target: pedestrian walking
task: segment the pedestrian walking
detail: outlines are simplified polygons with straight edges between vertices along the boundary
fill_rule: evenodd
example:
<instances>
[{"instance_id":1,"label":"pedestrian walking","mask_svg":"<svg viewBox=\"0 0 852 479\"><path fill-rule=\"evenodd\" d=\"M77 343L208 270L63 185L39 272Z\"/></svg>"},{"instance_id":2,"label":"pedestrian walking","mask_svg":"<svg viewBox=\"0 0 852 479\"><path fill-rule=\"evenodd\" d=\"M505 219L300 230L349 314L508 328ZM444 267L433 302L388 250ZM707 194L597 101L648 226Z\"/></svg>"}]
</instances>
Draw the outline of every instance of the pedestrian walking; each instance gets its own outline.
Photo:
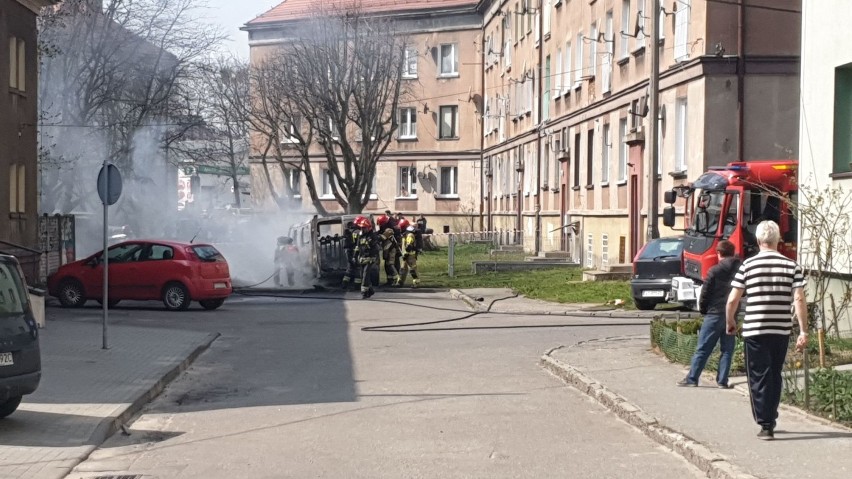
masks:
<instances>
[{"instance_id":1,"label":"pedestrian walking","mask_svg":"<svg viewBox=\"0 0 852 479\"><path fill-rule=\"evenodd\" d=\"M754 256L744 261L732 281L732 290L726 305L727 333L734 336L737 330L737 312L741 298L745 294L747 303L742 332L745 348L745 359L753 416L760 428L758 439L773 440L783 386L782 371L787 352L792 328L791 305L795 311L801 331L796 342L796 351L803 351L807 344L808 319L802 268L794 261L776 251L781 236L778 225L772 221L763 221L757 226L755 234L760 251Z\"/></svg>"},{"instance_id":2,"label":"pedestrian walking","mask_svg":"<svg viewBox=\"0 0 852 479\"><path fill-rule=\"evenodd\" d=\"M709 270L701 291L698 303L700 312L704 318L698 337L698 345L692 358L690 370L687 376L676 384L680 386L698 386L699 379L710 355L718 342L720 346L720 356L716 379L717 387L725 389L729 388L729 376L735 344L735 336L726 334L726 322L725 313L727 300L731 289L731 281L742 263L740 259L735 256L735 247L733 243L727 240L721 240L716 247L718 263Z\"/></svg>"}]
</instances>

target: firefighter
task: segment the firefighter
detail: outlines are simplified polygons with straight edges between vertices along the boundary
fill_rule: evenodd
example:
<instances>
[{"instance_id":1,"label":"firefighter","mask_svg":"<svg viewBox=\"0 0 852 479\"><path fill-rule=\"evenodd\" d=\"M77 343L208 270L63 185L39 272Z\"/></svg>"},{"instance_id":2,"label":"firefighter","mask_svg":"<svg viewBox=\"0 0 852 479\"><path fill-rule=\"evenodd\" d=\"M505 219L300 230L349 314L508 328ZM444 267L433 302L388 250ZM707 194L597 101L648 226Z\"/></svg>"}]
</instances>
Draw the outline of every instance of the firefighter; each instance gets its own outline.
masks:
<instances>
[{"instance_id":1,"label":"firefighter","mask_svg":"<svg viewBox=\"0 0 852 479\"><path fill-rule=\"evenodd\" d=\"M278 245L275 254L275 261L276 269L274 279L276 287L283 287L281 275L283 269L286 274L288 286L292 287L295 283L295 269L299 252L298 248L294 243L292 238L286 236L282 236L277 239Z\"/></svg>"},{"instance_id":2,"label":"firefighter","mask_svg":"<svg viewBox=\"0 0 852 479\"><path fill-rule=\"evenodd\" d=\"M371 297L374 293L372 282L372 276L377 265L380 255L380 242L379 237L373 229L373 226L369 219L363 216L359 216L355 218L354 223L358 230L356 238L355 250L357 262L361 269L361 292L364 299Z\"/></svg>"},{"instance_id":3,"label":"firefighter","mask_svg":"<svg viewBox=\"0 0 852 479\"><path fill-rule=\"evenodd\" d=\"M399 254L399 243L396 238L394 230L390 228L385 228L381 235L382 243L382 258L384 262L384 267L386 275L386 286L390 286L395 284L399 278L398 270L395 266L395 260Z\"/></svg>"},{"instance_id":4,"label":"firefighter","mask_svg":"<svg viewBox=\"0 0 852 479\"><path fill-rule=\"evenodd\" d=\"M420 282L417 270L417 244L415 232L415 228L411 225L407 225L403 234L401 244L401 253L403 262L400 272L399 280L397 281L396 286L404 286L409 270L413 280L413 288L418 287Z\"/></svg>"},{"instance_id":5,"label":"firefighter","mask_svg":"<svg viewBox=\"0 0 852 479\"><path fill-rule=\"evenodd\" d=\"M359 267L356 261L355 247L358 234L358 230L353 221L347 223L343 233L343 247L347 261L347 268L342 283L343 289L349 289L350 283L354 283L359 286L361 282Z\"/></svg>"}]
</instances>

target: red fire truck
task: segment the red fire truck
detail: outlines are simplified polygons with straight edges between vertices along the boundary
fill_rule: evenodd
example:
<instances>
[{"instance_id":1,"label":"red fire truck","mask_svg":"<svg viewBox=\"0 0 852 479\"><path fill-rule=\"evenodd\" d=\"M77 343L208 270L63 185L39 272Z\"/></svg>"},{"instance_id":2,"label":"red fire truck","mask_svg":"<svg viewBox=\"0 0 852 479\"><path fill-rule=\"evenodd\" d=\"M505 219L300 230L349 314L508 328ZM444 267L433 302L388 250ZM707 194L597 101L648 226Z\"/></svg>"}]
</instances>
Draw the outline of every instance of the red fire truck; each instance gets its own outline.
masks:
<instances>
[{"instance_id":1,"label":"red fire truck","mask_svg":"<svg viewBox=\"0 0 852 479\"><path fill-rule=\"evenodd\" d=\"M683 276L674 278L668 299L696 309L702 283L709 269L717 263L716 246L720 240L727 239L735 245L737 253L741 258L748 258L757 252L758 248L754 233L758 223L764 220L773 220L779 225L782 238L778 251L791 258L796 259L798 226L790 206L797 202L797 180L798 162L794 160L759 160L744 162L733 162L721 167L712 167L691 184L665 192L665 202L671 205L664 209L663 222L668 228L675 225L675 203L679 197L685 200L684 221Z\"/></svg>"}]
</instances>

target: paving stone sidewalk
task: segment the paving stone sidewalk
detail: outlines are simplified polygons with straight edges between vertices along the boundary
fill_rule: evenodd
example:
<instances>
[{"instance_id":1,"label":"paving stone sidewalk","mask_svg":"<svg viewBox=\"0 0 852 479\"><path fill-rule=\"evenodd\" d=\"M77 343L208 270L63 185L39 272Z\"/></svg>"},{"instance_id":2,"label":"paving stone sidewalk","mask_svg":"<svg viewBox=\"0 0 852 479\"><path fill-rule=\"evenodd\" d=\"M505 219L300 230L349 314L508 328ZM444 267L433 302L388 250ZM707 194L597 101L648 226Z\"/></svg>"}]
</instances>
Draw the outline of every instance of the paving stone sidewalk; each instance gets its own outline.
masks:
<instances>
[{"instance_id":1,"label":"paving stone sidewalk","mask_svg":"<svg viewBox=\"0 0 852 479\"><path fill-rule=\"evenodd\" d=\"M0 422L0 478L52 479L64 477L122 424L154 397L216 339L217 334L112 325L109 330L110 350L102 350L102 328L98 323L51 321L41 332L42 366L43 375L39 389L33 394L25 397L17 412Z\"/></svg>"},{"instance_id":2,"label":"paving stone sidewalk","mask_svg":"<svg viewBox=\"0 0 852 479\"><path fill-rule=\"evenodd\" d=\"M759 428L753 421L744 377L733 377L731 383L738 385L732 390L718 390L712 377L703 377L699 388L682 388L675 385L687 372L686 367L668 362L651 351L649 337L615 338L565 346L550 351L542 359L542 365L611 409L654 439L670 447L707 472L709 477L790 479L817 478L823 479L852 477L852 430L817 420L788 407L781 408L775 441L767 442L755 438Z\"/></svg>"}]
</instances>

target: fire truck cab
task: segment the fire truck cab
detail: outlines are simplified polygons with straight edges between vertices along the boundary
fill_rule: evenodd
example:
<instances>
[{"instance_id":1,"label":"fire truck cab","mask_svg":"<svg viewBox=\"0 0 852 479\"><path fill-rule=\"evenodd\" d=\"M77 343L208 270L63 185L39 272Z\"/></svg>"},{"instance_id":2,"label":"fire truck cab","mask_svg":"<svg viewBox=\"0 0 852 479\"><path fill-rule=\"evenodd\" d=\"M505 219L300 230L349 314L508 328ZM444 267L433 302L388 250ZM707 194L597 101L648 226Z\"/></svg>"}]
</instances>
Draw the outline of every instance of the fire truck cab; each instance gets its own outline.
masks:
<instances>
[{"instance_id":1,"label":"fire truck cab","mask_svg":"<svg viewBox=\"0 0 852 479\"><path fill-rule=\"evenodd\" d=\"M791 207L797 202L797 160L759 160L745 162L732 162L725 166L711 168L690 184L665 192L665 202L669 204L663 211L663 224L671 228L675 227L676 213L674 204L683 197L684 237L682 276L673 278L668 300L696 309L702 283L709 269L717 263L716 246L725 238L735 244L737 255L745 260L759 251L754 231L761 221L772 220L779 225L782 239L778 249L785 256L796 259L798 226Z\"/></svg>"}]
</instances>

